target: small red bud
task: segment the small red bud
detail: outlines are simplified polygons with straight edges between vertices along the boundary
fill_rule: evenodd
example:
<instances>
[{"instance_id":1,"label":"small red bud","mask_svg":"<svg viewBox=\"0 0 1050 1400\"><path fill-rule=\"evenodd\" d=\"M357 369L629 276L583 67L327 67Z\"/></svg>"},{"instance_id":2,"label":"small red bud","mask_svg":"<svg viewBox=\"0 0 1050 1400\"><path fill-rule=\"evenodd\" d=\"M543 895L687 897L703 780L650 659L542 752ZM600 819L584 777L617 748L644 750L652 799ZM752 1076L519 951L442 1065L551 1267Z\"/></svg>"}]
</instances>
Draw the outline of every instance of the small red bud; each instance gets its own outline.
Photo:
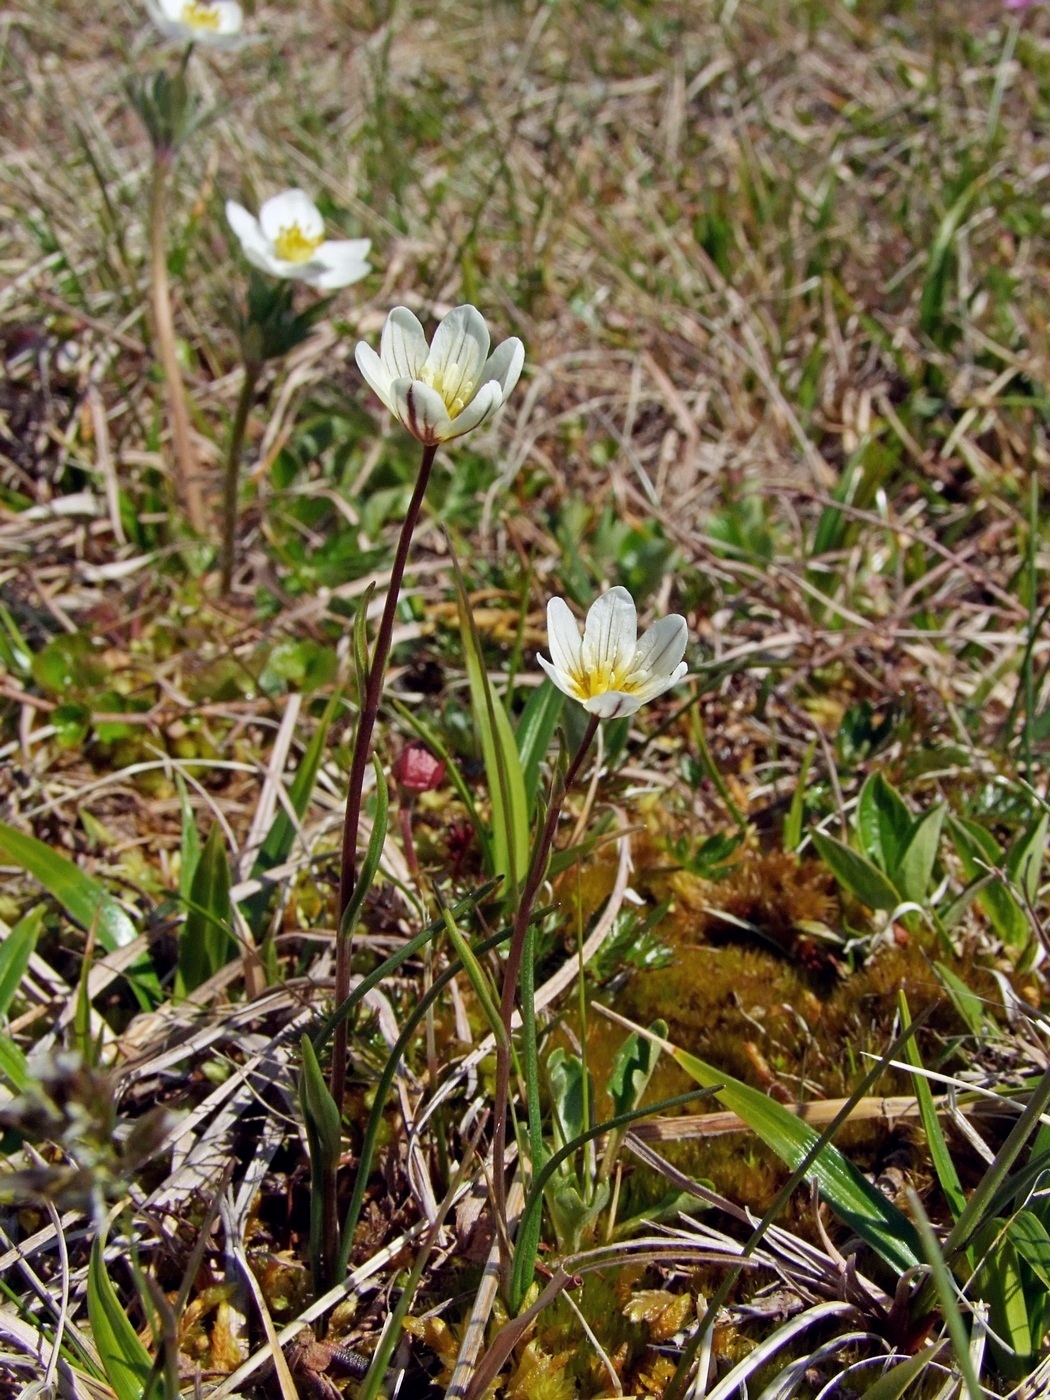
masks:
<instances>
[{"instance_id":1,"label":"small red bud","mask_svg":"<svg viewBox=\"0 0 1050 1400\"><path fill-rule=\"evenodd\" d=\"M411 793L420 793L434 790L442 784L445 778L446 768L445 762L435 757L421 741L415 740L407 744L393 764L393 776L402 790Z\"/></svg>"}]
</instances>

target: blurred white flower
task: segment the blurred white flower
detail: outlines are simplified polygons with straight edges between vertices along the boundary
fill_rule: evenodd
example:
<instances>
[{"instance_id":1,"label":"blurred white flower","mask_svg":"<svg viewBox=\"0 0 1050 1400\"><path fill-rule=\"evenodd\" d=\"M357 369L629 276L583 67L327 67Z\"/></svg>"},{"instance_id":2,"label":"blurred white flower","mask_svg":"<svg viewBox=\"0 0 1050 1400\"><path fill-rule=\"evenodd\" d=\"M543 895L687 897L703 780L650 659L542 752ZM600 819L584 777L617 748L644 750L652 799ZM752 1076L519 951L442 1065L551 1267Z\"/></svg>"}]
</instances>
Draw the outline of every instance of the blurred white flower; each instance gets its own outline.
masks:
<instances>
[{"instance_id":1,"label":"blurred white flower","mask_svg":"<svg viewBox=\"0 0 1050 1400\"><path fill-rule=\"evenodd\" d=\"M548 604L548 642L552 660L538 656L539 663L555 685L598 718L609 719L630 715L678 682L686 673L688 664L682 659L688 638L685 619L675 614L659 620L638 639L636 607L630 592L622 587L614 587L595 601L587 613L583 637L565 600L555 596Z\"/></svg>"},{"instance_id":2,"label":"blurred white flower","mask_svg":"<svg viewBox=\"0 0 1050 1400\"><path fill-rule=\"evenodd\" d=\"M429 346L421 322L405 306L392 309L383 328L379 355L363 341L356 347L356 360L364 378L384 404L417 439L430 446L461 436L487 419L504 403L519 378L524 359L523 343L514 336L506 340L489 356L490 336L484 319L473 305L460 305L443 317Z\"/></svg>"},{"instance_id":3,"label":"blurred white flower","mask_svg":"<svg viewBox=\"0 0 1050 1400\"><path fill-rule=\"evenodd\" d=\"M249 261L258 268L276 277L299 279L320 290L334 290L360 280L371 269L366 257L371 245L369 240L326 240L322 215L303 190L292 189L270 198L261 205L258 219L233 200L226 203L227 218Z\"/></svg>"},{"instance_id":4,"label":"blurred white flower","mask_svg":"<svg viewBox=\"0 0 1050 1400\"><path fill-rule=\"evenodd\" d=\"M165 37L181 43L198 43L217 48L236 48L242 44L243 14L240 4L233 0L146 0L146 7L152 20Z\"/></svg>"}]
</instances>

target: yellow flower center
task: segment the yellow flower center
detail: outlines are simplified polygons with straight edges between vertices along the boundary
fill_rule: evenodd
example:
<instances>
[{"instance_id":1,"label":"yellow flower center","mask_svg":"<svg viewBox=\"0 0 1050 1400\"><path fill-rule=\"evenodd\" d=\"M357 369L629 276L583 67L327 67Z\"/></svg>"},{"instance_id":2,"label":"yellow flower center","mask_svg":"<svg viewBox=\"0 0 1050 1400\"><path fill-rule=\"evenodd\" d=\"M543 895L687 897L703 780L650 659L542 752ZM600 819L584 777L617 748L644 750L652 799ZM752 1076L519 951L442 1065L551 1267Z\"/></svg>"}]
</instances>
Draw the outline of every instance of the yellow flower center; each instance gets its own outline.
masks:
<instances>
[{"instance_id":1,"label":"yellow flower center","mask_svg":"<svg viewBox=\"0 0 1050 1400\"><path fill-rule=\"evenodd\" d=\"M633 676L626 668L615 668L606 664L592 670L574 669L568 674L575 688L575 698L582 702L613 691L626 694L634 694L642 688L645 678Z\"/></svg>"},{"instance_id":2,"label":"yellow flower center","mask_svg":"<svg viewBox=\"0 0 1050 1400\"><path fill-rule=\"evenodd\" d=\"M453 362L438 370L425 367L420 376L422 381L437 392L444 402L451 419L455 419L467 405L470 395L463 392L465 386L462 381L462 375L457 364ZM453 393L451 389L446 387L446 382L457 385L457 392Z\"/></svg>"},{"instance_id":3,"label":"yellow flower center","mask_svg":"<svg viewBox=\"0 0 1050 1400\"><path fill-rule=\"evenodd\" d=\"M274 249L279 258L290 263L299 264L307 262L324 241L324 234L312 237L305 234L297 222L288 226L282 226L274 242Z\"/></svg>"},{"instance_id":4,"label":"yellow flower center","mask_svg":"<svg viewBox=\"0 0 1050 1400\"><path fill-rule=\"evenodd\" d=\"M196 0L187 0L181 11L181 22L194 29L218 31L220 26L220 15L216 6Z\"/></svg>"}]
</instances>

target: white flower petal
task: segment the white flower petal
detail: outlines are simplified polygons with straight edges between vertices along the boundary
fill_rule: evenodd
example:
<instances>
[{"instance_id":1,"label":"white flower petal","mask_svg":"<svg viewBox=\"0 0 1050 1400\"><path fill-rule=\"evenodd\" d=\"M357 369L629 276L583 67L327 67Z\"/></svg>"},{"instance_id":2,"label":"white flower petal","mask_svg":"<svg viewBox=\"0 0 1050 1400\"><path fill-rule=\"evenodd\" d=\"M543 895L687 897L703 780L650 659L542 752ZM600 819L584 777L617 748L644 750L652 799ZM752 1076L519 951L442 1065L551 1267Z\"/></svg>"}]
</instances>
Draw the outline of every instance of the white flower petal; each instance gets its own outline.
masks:
<instances>
[{"instance_id":1,"label":"white flower petal","mask_svg":"<svg viewBox=\"0 0 1050 1400\"><path fill-rule=\"evenodd\" d=\"M393 410L403 425L421 442L431 446L447 440L452 434L453 424L443 400L437 392L419 381L401 378L393 381L391 388Z\"/></svg>"},{"instance_id":2,"label":"white flower petal","mask_svg":"<svg viewBox=\"0 0 1050 1400\"><path fill-rule=\"evenodd\" d=\"M272 197L264 202L260 209L259 222L264 235L272 243L278 239L282 231L297 226L305 238L312 240L324 237L324 220L313 201L301 189L290 189Z\"/></svg>"},{"instance_id":3,"label":"white flower petal","mask_svg":"<svg viewBox=\"0 0 1050 1400\"><path fill-rule=\"evenodd\" d=\"M688 638L688 629L684 618L679 615L670 615L654 623L639 640L632 665L632 674L650 673L655 677L668 675L677 668L683 657Z\"/></svg>"},{"instance_id":4,"label":"white flower petal","mask_svg":"<svg viewBox=\"0 0 1050 1400\"><path fill-rule=\"evenodd\" d=\"M240 34L243 27L243 12L240 5L233 0L212 0L213 8L218 12L219 26L216 32L222 38L228 38Z\"/></svg>"},{"instance_id":5,"label":"white flower petal","mask_svg":"<svg viewBox=\"0 0 1050 1400\"><path fill-rule=\"evenodd\" d=\"M671 673L653 676L650 681L638 686L634 693L640 704L646 703L667 691L675 685L687 674L688 664L683 660Z\"/></svg>"},{"instance_id":6,"label":"white flower petal","mask_svg":"<svg viewBox=\"0 0 1050 1400\"><path fill-rule=\"evenodd\" d=\"M271 257L272 253L269 244L263 234L258 221L248 210L233 200L228 200L225 207L227 221L247 255L250 249L260 255Z\"/></svg>"},{"instance_id":7,"label":"white flower petal","mask_svg":"<svg viewBox=\"0 0 1050 1400\"><path fill-rule=\"evenodd\" d=\"M637 695L614 691L607 691L582 702L587 711L601 719L610 719L628 716L637 712L643 702Z\"/></svg>"},{"instance_id":8,"label":"white flower petal","mask_svg":"<svg viewBox=\"0 0 1050 1400\"><path fill-rule=\"evenodd\" d=\"M157 22L180 22L184 0L146 0L146 7L151 19Z\"/></svg>"},{"instance_id":9,"label":"white flower petal","mask_svg":"<svg viewBox=\"0 0 1050 1400\"><path fill-rule=\"evenodd\" d=\"M376 352L366 342L358 342L355 351L355 358L360 372L373 391L391 412L395 412L394 401L391 390L392 378L389 370Z\"/></svg>"},{"instance_id":10,"label":"white flower petal","mask_svg":"<svg viewBox=\"0 0 1050 1400\"><path fill-rule=\"evenodd\" d=\"M414 380L419 378L428 355L428 346L423 328L417 317L407 307L396 307L388 315L381 337L380 355L392 379L402 378Z\"/></svg>"},{"instance_id":11,"label":"white flower petal","mask_svg":"<svg viewBox=\"0 0 1050 1400\"><path fill-rule=\"evenodd\" d=\"M478 379L484 384L494 381L498 383L501 391L501 402L505 402L518 381L524 362L524 346L518 337L511 337L501 343L489 357L482 369Z\"/></svg>"},{"instance_id":12,"label":"white flower petal","mask_svg":"<svg viewBox=\"0 0 1050 1400\"><path fill-rule=\"evenodd\" d=\"M541 655L537 655L537 660L541 667L556 687L571 698L579 700L578 689L570 676L554 665Z\"/></svg>"},{"instance_id":13,"label":"white flower petal","mask_svg":"<svg viewBox=\"0 0 1050 1400\"><path fill-rule=\"evenodd\" d=\"M461 396L468 400L478 386L480 372L488 354L490 339L485 320L474 306L465 304L455 308L445 316L437 328L426 362L427 375L440 389L447 403Z\"/></svg>"},{"instance_id":14,"label":"white flower petal","mask_svg":"<svg viewBox=\"0 0 1050 1400\"><path fill-rule=\"evenodd\" d=\"M498 384L494 381L482 387L468 405L457 415L451 419L451 430L447 438L453 438L461 436L473 429L500 407L502 399Z\"/></svg>"},{"instance_id":15,"label":"white flower petal","mask_svg":"<svg viewBox=\"0 0 1050 1400\"><path fill-rule=\"evenodd\" d=\"M565 600L559 597L549 599L547 610L547 640L553 666L562 672L571 674L580 670L582 649L582 641L577 623Z\"/></svg>"},{"instance_id":16,"label":"white flower petal","mask_svg":"<svg viewBox=\"0 0 1050 1400\"><path fill-rule=\"evenodd\" d=\"M597 599L587 613L582 652L583 666L588 673L619 672L626 675L636 649L637 641L637 613L633 598L626 588L614 587Z\"/></svg>"},{"instance_id":17,"label":"white flower petal","mask_svg":"<svg viewBox=\"0 0 1050 1400\"><path fill-rule=\"evenodd\" d=\"M312 261L302 270L302 279L310 285L322 290L335 290L358 281L370 272L370 265L364 257L370 247L370 240L339 240L325 242L317 250Z\"/></svg>"}]
</instances>

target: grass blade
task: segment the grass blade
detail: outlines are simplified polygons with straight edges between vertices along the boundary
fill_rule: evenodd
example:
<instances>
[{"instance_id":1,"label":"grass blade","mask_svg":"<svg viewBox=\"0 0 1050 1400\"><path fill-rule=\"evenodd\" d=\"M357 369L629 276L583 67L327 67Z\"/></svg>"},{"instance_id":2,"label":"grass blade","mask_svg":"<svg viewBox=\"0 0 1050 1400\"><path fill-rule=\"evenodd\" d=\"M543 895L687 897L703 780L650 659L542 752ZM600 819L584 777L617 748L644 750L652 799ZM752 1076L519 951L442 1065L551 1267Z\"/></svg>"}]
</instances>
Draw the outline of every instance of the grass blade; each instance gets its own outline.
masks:
<instances>
[{"instance_id":1,"label":"grass blade","mask_svg":"<svg viewBox=\"0 0 1050 1400\"><path fill-rule=\"evenodd\" d=\"M222 830L218 822L212 826L193 877L188 912L179 937L179 958L176 979L176 995L183 997L206 981L230 959L235 945L230 932L231 914L230 893L231 877Z\"/></svg>"},{"instance_id":2,"label":"grass blade","mask_svg":"<svg viewBox=\"0 0 1050 1400\"><path fill-rule=\"evenodd\" d=\"M44 910L43 906L35 906L10 931L0 945L0 1019L5 1015L19 987L38 939Z\"/></svg>"},{"instance_id":3,"label":"grass blade","mask_svg":"<svg viewBox=\"0 0 1050 1400\"><path fill-rule=\"evenodd\" d=\"M72 919L94 935L106 950L112 952L133 942L138 935L134 924L122 907L104 887L67 858L59 854L44 843L5 824L0 822L0 851L34 878L57 900ZM128 976L142 1007L148 1008L160 1000L160 984L147 957L143 955L128 970Z\"/></svg>"},{"instance_id":4,"label":"grass blade","mask_svg":"<svg viewBox=\"0 0 1050 1400\"><path fill-rule=\"evenodd\" d=\"M921 1244L909 1220L879 1191L871 1185L833 1145L828 1142L813 1161L807 1175L817 1183L830 1208L887 1262L902 1272L922 1262ZM815 1130L773 1099L678 1048L672 1054L683 1069L701 1085L714 1088L720 1101L738 1115L792 1169L798 1168L819 1138Z\"/></svg>"},{"instance_id":5,"label":"grass blade","mask_svg":"<svg viewBox=\"0 0 1050 1400\"><path fill-rule=\"evenodd\" d=\"M103 1255L104 1237L98 1236L92 1246L87 1278L87 1305L92 1337L98 1351L107 1378L119 1400L142 1400L153 1372L152 1360L134 1329L106 1271Z\"/></svg>"}]
</instances>

